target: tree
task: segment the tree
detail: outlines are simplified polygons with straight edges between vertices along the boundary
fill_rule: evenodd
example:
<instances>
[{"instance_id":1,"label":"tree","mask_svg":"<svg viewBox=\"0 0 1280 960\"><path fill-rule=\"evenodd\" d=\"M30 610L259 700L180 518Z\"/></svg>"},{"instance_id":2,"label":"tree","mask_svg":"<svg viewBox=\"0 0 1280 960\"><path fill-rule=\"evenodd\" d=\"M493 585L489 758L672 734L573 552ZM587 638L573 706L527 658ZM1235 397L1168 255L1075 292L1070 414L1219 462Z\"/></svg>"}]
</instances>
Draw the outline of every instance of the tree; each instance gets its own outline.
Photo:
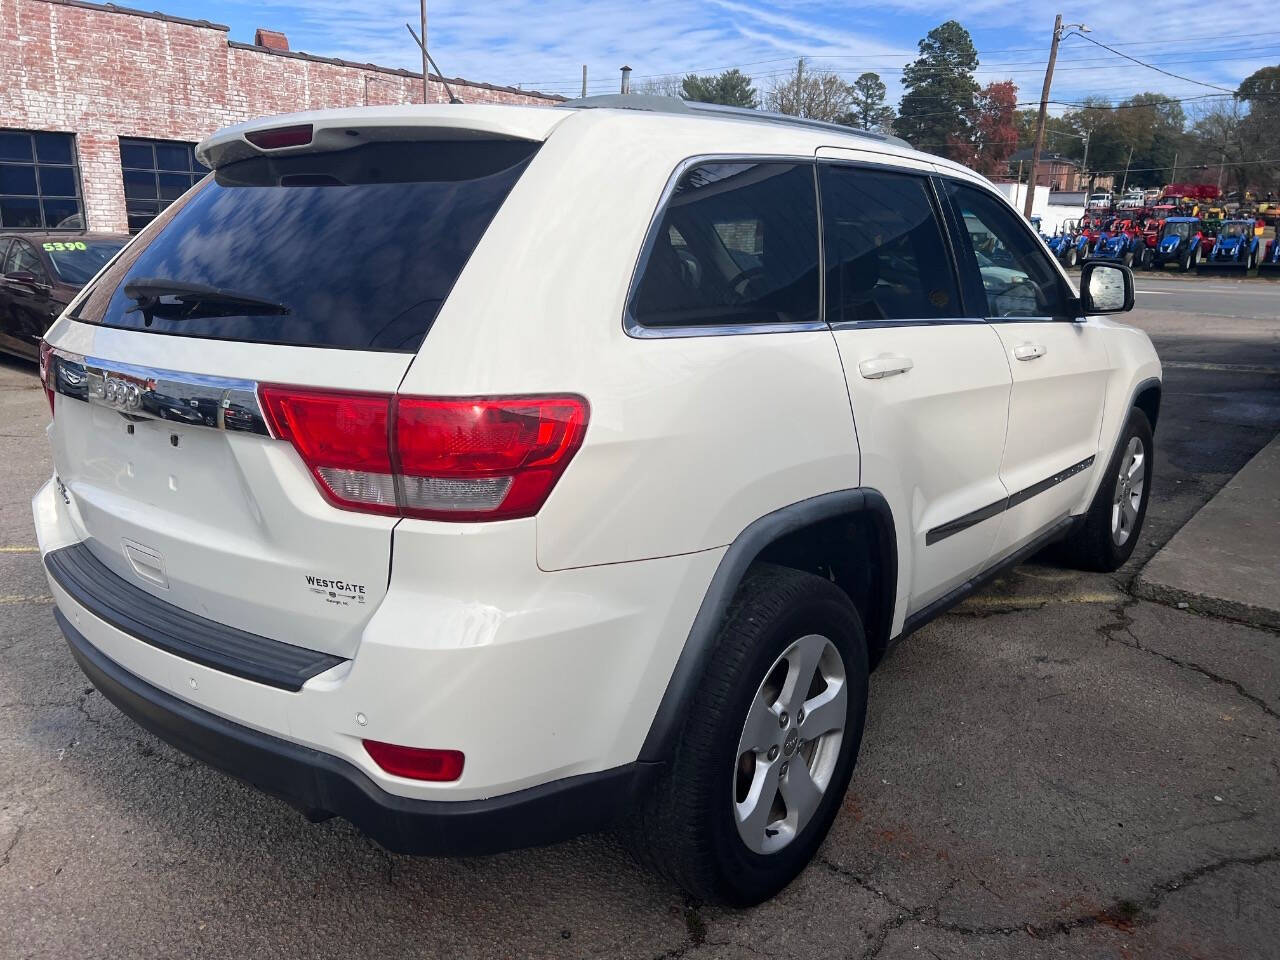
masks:
<instances>
[{"instance_id":1,"label":"tree","mask_svg":"<svg viewBox=\"0 0 1280 960\"><path fill-rule=\"evenodd\" d=\"M1083 108L1066 116L1080 131L1089 133L1089 166L1091 170L1115 173L1117 185L1125 183L1125 169L1129 167L1128 186L1157 186L1168 182L1175 158L1180 153L1187 158L1186 119L1180 104L1163 94L1145 92L1130 97L1114 106L1102 98L1086 98Z\"/></svg>"},{"instance_id":2,"label":"tree","mask_svg":"<svg viewBox=\"0 0 1280 960\"><path fill-rule=\"evenodd\" d=\"M968 118L973 113L978 86L972 74L979 61L970 35L957 21L949 20L930 31L918 44L920 56L905 68L902 81L905 90L894 125L897 134L920 148L962 159L971 152L971 130Z\"/></svg>"},{"instance_id":3,"label":"tree","mask_svg":"<svg viewBox=\"0 0 1280 960\"><path fill-rule=\"evenodd\" d=\"M667 75L648 79L638 87L638 93L645 95L675 97L682 97L683 87L683 81L679 77L672 75Z\"/></svg>"},{"instance_id":4,"label":"tree","mask_svg":"<svg viewBox=\"0 0 1280 960\"><path fill-rule=\"evenodd\" d=\"M691 74L684 77L681 83L680 95L686 100L755 109L758 105L757 95L749 77L735 68L716 75L702 76Z\"/></svg>"},{"instance_id":5,"label":"tree","mask_svg":"<svg viewBox=\"0 0 1280 960\"><path fill-rule=\"evenodd\" d=\"M851 90L852 110L839 121L859 129L879 131L889 129L894 119L894 110L886 104L886 86L876 72L864 72L853 82Z\"/></svg>"},{"instance_id":6,"label":"tree","mask_svg":"<svg viewBox=\"0 0 1280 960\"><path fill-rule=\"evenodd\" d=\"M1244 161L1249 157L1245 134L1245 123L1248 116L1241 102L1232 101L1224 104L1217 104L1202 110L1192 128L1191 135L1194 142L1195 159L1211 159L1216 169L1220 172L1223 185L1245 190L1252 172ZM1192 181L1197 178L1189 173L1178 176L1179 181Z\"/></svg>"},{"instance_id":7,"label":"tree","mask_svg":"<svg viewBox=\"0 0 1280 960\"><path fill-rule=\"evenodd\" d=\"M796 69L785 79L775 83L766 96L766 105L770 110L795 116L828 121L838 121L849 113L853 102L853 88L834 73L829 71L817 72L807 69L805 59L801 58L797 62Z\"/></svg>"},{"instance_id":8,"label":"tree","mask_svg":"<svg viewBox=\"0 0 1280 960\"><path fill-rule=\"evenodd\" d=\"M1248 105L1248 113L1241 122L1240 136L1242 144L1252 162L1243 167L1242 182L1247 182L1265 196L1280 188L1280 164L1258 164L1256 160L1273 158L1280 140L1280 65L1261 68L1242 82L1237 92L1237 99Z\"/></svg>"},{"instance_id":9,"label":"tree","mask_svg":"<svg viewBox=\"0 0 1280 960\"><path fill-rule=\"evenodd\" d=\"M1018 131L1016 120L1017 88L1012 80L990 84L981 90L976 98L976 115L974 121L975 145L975 164L979 172L989 176L1005 173L1008 159L1018 147Z\"/></svg>"},{"instance_id":10,"label":"tree","mask_svg":"<svg viewBox=\"0 0 1280 960\"><path fill-rule=\"evenodd\" d=\"M1083 151L1084 139L1081 131L1073 121L1073 114L1069 114L1062 116L1046 116L1044 148L1045 154L1053 154L1079 162L1083 161ZM1017 130L1018 141L1017 150L1033 149L1038 112L1037 108L1028 108L1015 111L1014 124Z\"/></svg>"}]
</instances>

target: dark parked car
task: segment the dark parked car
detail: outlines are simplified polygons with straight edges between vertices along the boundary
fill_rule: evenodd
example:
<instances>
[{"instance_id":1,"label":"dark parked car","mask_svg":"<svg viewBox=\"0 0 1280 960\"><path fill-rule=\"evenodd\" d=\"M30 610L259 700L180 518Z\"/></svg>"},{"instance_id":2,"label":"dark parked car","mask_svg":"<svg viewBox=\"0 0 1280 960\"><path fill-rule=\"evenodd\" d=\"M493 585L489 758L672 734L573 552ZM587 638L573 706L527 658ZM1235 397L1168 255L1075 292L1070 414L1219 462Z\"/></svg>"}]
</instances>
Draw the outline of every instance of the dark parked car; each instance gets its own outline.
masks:
<instances>
[{"instance_id":1,"label":"dark parked car","mask_svg":"<svg viewBox=\"0 0 1280 960\"><path fill-rule=\"evenodd\" d=\"M74 296L129 239L128 235L103 233L23 232L0 235L0 350L30 359L37 358L40 338Z\"/></svg>"}]
</instances>

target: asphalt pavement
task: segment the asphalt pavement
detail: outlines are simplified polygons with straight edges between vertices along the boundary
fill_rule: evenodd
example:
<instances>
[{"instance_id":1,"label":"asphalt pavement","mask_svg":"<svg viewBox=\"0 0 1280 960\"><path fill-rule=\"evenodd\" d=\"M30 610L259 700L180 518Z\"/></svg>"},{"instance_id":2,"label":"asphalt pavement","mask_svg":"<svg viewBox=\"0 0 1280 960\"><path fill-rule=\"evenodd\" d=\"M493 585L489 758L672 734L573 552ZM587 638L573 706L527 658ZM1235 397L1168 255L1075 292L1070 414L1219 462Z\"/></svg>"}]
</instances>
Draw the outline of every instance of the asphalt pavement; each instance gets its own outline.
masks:
<instances>
[{"instance_id":1,"label":"asphalt pavement","mask_svg":"<svg viewBox=\"0 0 1280 960\"><path fill-rule=\"evenodd\" d=\"M177 753L138 729L88 687L58 635L34 543L27 501L51 469L43 431L48 412L31 364L0 360L0 920L0 957L489 957L716 958L741 957L1280 958L1280 633L1133 598L1129 586L1144 563L1280 430L1280 284L1140 276L1138 309L1128 319L1149 331L1168 364L1151 505L1136 558L1115 575L1083 575L1045 561L1024 565L900 645L872 678L870 716L862 755L842 812L817 861L782 896L752 911L701 907L637 869L608 837L479 859L417 859L389 855L340 820L310 825L287 807Z\"/></svg>"}]
</instances>

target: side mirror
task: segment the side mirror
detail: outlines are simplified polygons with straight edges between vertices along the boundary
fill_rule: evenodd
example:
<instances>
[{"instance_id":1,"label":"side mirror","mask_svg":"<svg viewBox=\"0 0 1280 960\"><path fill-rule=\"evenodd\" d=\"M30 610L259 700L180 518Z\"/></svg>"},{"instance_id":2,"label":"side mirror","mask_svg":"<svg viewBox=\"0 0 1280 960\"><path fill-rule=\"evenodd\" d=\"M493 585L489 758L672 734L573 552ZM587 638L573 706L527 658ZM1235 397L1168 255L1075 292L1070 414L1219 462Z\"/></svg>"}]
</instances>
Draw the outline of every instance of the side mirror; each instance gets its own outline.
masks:
<instances>
[{"instance_id":1,"label":"side mirror","mask_svg":"<svg viewBox=\"0 0 1280 960\"><path fill-rule=\"evenodd\" d=\"M1135 301L1134 278L1131 269L1119 263L1092 260L1085 263L1082 269L1080 284L1082 312L1086 315L1126 312L1133 308Z\"/></svg>"}]
</instances>

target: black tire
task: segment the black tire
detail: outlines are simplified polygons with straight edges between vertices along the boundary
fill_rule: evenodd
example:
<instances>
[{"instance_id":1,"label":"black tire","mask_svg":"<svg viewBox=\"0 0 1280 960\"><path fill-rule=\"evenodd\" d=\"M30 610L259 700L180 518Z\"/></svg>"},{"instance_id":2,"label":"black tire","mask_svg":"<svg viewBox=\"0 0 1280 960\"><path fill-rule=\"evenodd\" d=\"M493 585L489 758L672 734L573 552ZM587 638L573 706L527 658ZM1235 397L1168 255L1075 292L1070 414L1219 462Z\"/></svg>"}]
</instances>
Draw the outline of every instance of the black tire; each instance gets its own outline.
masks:
<instances>
[{"instance_id":1,"label":"black tire","mask_svg":"<svg viewBox=\"0 0 1280 960\"><path fill-rule=\"evenodd\" d=\"M1134 255L1132 251L1126 251L1122 257L1122 263L1127 267L1132 268L1134 264Z\"/></svg>"},{"instance_id":2,"label":"black tire","mask_svg":"<svg viewBox=\"0 0 1280 960\"><path fill-rule=\"evenodd\" d=\"M674 757L632 822L624 827L623 840L638 860L700 901L735 906L753 905L771 897L792 881L808 865L837 815L857 757L866 716L868 664L866 640L858 613L844 592L824 578L785 567L757 563L746 575L727 613L707 668L682 728ZM764 855L749 848L740 835L734 812L734 776L739 764L738 748L750 706L781 654L801 638L815 633L832 641L844 666L847 697L845 726L829 781L807 824L781 849Z\"/></svg>"},{"instance_id":3,"label":"black tire","mask_svg":"<svg viewBox=\"0 0 1280 960\"><path fill-rule=\"evenodd\" d=\"M1074 568L1110 573L1122 566L1130 557L1140 536L1151 491L1154 447L1152 429L1146 415L1135 407L1130 413L1089 510L1064 543L1062 552L1064 560ZM1144 458L1143 485L1134 521L1126 538L1120 543L1113 533L1113 508L1116 502L1121 469L1131 442L1135 437L1140 442Z\"/></svg>"},{"instance_id":4,"label":"black tire","mask_svg":"<svg viewBox=\"0 0 1280 960\"><path fill-rule=\"evenodd\" d=\"M1067 247L1065 258L1065 263L1068 268L1073 268L1077 266L1078 258L1078 251L1074 244Z\"/></svg>"}]
</instances>

